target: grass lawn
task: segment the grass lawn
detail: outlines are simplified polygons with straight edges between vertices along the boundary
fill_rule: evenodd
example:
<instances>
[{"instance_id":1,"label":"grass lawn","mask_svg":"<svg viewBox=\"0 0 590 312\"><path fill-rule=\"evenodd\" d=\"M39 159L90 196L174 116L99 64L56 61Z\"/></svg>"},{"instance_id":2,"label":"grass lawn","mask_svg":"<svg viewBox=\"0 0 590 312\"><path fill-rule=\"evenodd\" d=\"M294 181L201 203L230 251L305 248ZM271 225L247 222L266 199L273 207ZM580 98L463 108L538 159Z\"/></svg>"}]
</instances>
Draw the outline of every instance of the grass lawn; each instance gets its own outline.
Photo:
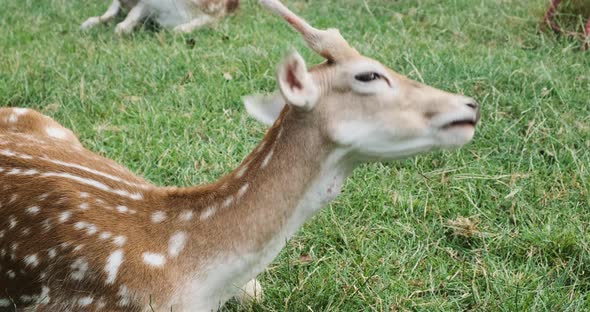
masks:
<instances>
[{"instance_id":1,"label":"grass lawn","mask_svg":"<svg viewBox=\"0 0 590 312\"><path fill-rule=\"evenodd\" d=\"M466 93L479 100L484 111L474 142L459 151L437 152L390 164L368 164L356 170L340 197L307 224L260 277L265 290L265 301L246 308L230 302L226 311L525 311L589 311L590 305L590 53L580 53L578 41L540 32L538 25L547 0L365 0L289 0L286 4L319 27L336 27L359 51L418 81L449 91ZM305 48L302 40L283 21L261 9L254 0L244 1L237 14L211 28L181 37L168 32L142 29L126 39L115 36L113 24L82 33L77 28L87 17L102 14L110 1L66 0L0 0L0 105L31 107L46 113L74 131L88 148L118 161L157 184L185 186L212 181L237 166L261 138L266 128L247 116L240 99L243 95L274 90L275 67L292 45L313 65L321 59Z\"/></svg>"}]
</instances>

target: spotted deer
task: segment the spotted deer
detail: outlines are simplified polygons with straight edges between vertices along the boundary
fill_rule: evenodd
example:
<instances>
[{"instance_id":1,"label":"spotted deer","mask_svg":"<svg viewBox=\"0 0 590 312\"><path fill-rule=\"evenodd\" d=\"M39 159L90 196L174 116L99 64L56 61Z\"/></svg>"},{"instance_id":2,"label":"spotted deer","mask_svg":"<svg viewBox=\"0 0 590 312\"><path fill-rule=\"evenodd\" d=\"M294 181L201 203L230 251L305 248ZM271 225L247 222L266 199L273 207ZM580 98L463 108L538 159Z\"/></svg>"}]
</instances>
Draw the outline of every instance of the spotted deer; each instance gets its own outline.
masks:
<instances>
[{"instance_id":1,"label":"spotted deer","mask_svg":"<svg viewBox=\"0 0 590 312\"><path fill-rule=\"evenodd\" d=\"M138 24L146 19L150 19L157 22L160 26L173 28L174 32L187 33L212 23L237 10L239 4L239 0L114 0L103 15L88 18L80 27L81 30L87 30L97 25L106 23L111 21L122 11L128 12L126 18L116 26L115 31L118 34L126 34L131 33Z\"/></svg>"},{"instance_id":2,"label":"spotted deer","mask_svg":"<svg viewBox=\"0 0 590 312\"><path fill-rule=\"evenodd\" d=\"M237 294L241 299L260 299L262 288L255 278L276 256L288 240L308 219L337 196L346 179L357 165L364 162L397 160L438 148L458 147L472 140L479 117L479 106L472 98L446 92L412 81L352 48L336 29L318 30L275 0L261 0L264 7L281 16L300 33L309 47L325 58L325 62L309 69L300 55L293 50L278 67L278 92L269 95L245 97L245 108L253 117L271 126L262 140L235 170L211 184L180 188L155 186L112 161L83 148L73 133L49 118L29 109L3 108L0 114L0 310L9 312L20 308L36 311L213 311Z\"/></svg>"}]
</instances>

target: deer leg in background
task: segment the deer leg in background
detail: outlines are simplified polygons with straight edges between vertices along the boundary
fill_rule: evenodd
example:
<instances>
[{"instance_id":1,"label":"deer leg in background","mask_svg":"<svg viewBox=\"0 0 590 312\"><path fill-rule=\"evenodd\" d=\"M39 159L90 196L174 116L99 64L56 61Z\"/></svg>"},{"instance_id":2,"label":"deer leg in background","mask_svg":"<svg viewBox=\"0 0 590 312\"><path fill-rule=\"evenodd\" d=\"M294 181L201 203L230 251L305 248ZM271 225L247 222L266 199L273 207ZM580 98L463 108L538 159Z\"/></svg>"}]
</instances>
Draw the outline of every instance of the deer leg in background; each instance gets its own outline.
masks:
<instances>
[{"instance_id":1,"label":"deer leg in background","mask_svg":"<svg viewBox=\"0 0 590 312\"><path fill-rule=\"evenodd\" d=\"M113 19L118 13L120 10L120 4L118 0L114 0L109 7L105 13L101 16L96 16L88 18L80 27L81 30L86 30L91 28L97 25L102 23L106 23Z\"/></svg>"},{"instance_id":2,"label":"deer leg in background","mask_svg":"<svg viewBox=\"0 0 590 312\"><path fill-rule=\"evenodd\" d=\"M139 2L136 6L131 9L124 21L120 22L115 29L115 33L119 34L119 35L123 34L127 34L133 31L136 25L150 13L143 2Z\"/></svg>"},{"instance_id":3,"label":"deer leg in background","mask_svg":"<svg viewBox=\"0 0 590 312\"><path fill-rule=\"evenodd\" d=\"M203 15L198 17L197 17L188 22L184 24L179 25L174 28L174 31L178 33L189 33L198 28L200 28L211 23L216 19L208 15Z\"/></svg>"},{"instance_id":4,"label":"deer leg in background","mask_svg":"<svg viewBox=\"0 0 590 312\"><path fill-rule=\"evenodd\" d=\"M552 0L547 11L546 12L544 18L544 23L550 26L554 31L558 33L561 32L561 28L555 23L554 18L555 13L557 9L560 4L561 0Z\"/></svg>"},{"instance_id":5,"label":"deer leg in background","mask_svg":"<svg viewBox=\"0 0 590 312\"><path fill-rule=\"evenodd\" d=\"M584 36L583 40L584 40L582 48L584 51L590 48L590 16L589 16L586 24Z\"/></svg>"}]
</instances>

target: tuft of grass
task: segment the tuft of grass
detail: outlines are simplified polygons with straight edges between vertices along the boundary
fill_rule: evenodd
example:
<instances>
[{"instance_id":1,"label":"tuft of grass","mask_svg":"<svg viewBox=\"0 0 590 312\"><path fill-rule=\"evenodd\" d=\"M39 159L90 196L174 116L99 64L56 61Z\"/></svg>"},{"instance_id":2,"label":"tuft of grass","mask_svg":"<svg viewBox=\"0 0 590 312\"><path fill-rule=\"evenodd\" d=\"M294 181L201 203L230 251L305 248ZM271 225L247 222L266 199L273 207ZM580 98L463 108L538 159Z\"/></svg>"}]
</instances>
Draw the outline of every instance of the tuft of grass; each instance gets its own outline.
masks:
<instances>
[{"instance_id":1,"label":"tuft of grass","mask_svg":"<svg viewBox=\"0 0 590 312\"><path fill-rule=\"evenodd\" d=\"M475 217L473 218L468 218L460 216L453 220L447 220L447 226L451 231L452 235L456 237L463 237L468 239L474 237L478 236L482 234L479 228L479 219Z\"/></svg>"},{"instance_id":2,"label":"tuft of grass","mask_svg":"<svg viewBox=\"0 0 590 312\"><path fill-rule=\"evenodd\" d=\"M225 311L581 311L590 309L590 165L590 57L580 52L577 40L539 31L539 21L548 1L426 0L334 0L314 1L288 0L287 4L318 27L336 27L361 52L410 77L445 90L472 95L482 103L483 117L473 143L458 151L441 151L389 164L367 164L356 170L339 198L301 229L270 267L260 277L265 290L265 301L248 307L227 304ZM115 37L113 24L80 34L77 27L90 15L101 14L109 4L104 1L0 1L0 101L1 105L32 107L46 113L76 132L87 147L118 161L157 184L183 186L212 181L239 164L265 132L265 128L247 117L240 99L243 95L274 90L274 71L284 52L294 45L311 65L320 61L282 21L257 7L256 1L245 1L237 14L208 29L179 37L168 31L140 30L126 39ZM468 237L449 235L448 221L467 216L477 216L479 234Z\"/></svg>"}]
</instances>

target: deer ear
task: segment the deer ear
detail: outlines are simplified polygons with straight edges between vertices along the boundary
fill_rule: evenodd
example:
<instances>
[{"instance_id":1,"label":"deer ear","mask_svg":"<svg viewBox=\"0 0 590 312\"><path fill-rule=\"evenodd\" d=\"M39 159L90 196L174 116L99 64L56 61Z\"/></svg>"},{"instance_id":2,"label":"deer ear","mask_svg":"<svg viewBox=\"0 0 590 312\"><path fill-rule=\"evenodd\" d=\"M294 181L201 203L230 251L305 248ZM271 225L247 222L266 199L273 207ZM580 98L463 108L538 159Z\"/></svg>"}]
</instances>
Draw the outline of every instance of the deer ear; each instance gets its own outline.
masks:
<instances>
[{"instance_id":1,"label":"deer ear","mask_svg":"<svg viewBox=\"0 0 590 312\"><path fill-rule=\"evenodd\" d=\"M281 92L289 104L303 109L307 111L312 110L319 98L319 90L312 77L307 70L305 62L298 52L292 51L285 59L278 69L278 82Z\"/></svg>"},{"instance_id":2,"label":"deer ear","mask_svg":"<svg viewBox=\"0 0 590 312\"><path fill-rule=\"evenodd\" d=\"M253 118L266 125L271 126L279 116L286 103L280 92L275 92L267 95L252 95L244 97L243 100L246 110Z\"/></svg>"}]
</instances>

